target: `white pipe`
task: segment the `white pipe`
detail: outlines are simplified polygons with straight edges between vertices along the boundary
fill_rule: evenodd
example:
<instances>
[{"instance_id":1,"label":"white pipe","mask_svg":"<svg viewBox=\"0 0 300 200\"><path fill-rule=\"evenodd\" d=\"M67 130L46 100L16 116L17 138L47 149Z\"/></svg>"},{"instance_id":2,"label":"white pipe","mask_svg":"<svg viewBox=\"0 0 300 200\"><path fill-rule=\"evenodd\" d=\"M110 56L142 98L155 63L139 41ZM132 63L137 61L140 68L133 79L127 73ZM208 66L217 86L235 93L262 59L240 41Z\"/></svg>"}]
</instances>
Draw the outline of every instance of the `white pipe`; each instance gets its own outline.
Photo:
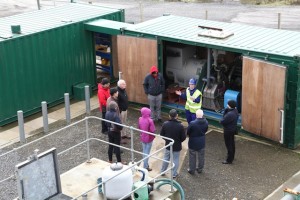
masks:
<instances>
[{"instance_id":1,"label":"white pipe","mask_svg":"<svg viewBox=\"0 0 300 200\"><path fill-rule=\"evenodd\" d=\"M122 72L119 71L119 80L123 79L122 78Z\"/></svg>"},{"instance_id":2,"label":"white pipe","mask_svg":"<svg viewBox=\"0 0 300 200\"><path fill-rule=\"evenodd\" d=\"M143 181L146 182L150 181L149 180L149 176L148 175L149 173L147 169L140 167L134 164L136 164L136 162L131 162L130 161L129 166L135 165L135 167L132 168L133 173L134 173L139 170L143 172L145 175L145 177Z\"/></svg>"},{"instance_id":3,"label":"white pipe","mask_svg":"<svg viewBox=\"0 0 300 200\"><path fill-rule=\"evenodd\" d=\"M284 124L284 110L279 110L281 114L281 119L280 132L281 134L279 143L280 142L282 145L284 141L283 140L283 130L284 126L283 128Z\"/></svg>"}]
</instances>

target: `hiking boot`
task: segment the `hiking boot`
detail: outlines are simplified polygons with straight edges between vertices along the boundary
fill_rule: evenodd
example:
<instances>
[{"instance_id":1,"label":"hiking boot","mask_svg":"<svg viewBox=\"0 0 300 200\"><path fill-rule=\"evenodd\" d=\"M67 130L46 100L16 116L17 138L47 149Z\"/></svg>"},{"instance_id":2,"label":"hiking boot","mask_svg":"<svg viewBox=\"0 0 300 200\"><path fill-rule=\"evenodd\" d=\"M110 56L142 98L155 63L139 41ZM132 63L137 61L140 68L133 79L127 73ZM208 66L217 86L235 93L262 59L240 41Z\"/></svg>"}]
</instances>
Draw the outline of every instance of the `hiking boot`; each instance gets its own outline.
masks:
<instances>
[{"instance_id":1,"label":"hiking boot","mask_svg":"<svg viewBox=\"0 0 300 200\"><path fill-rule=\"evenodd\" d=\"M127 144L127 143L124 139L122 140L121 140L120 144Z\"/></svg>"}]
</instances>

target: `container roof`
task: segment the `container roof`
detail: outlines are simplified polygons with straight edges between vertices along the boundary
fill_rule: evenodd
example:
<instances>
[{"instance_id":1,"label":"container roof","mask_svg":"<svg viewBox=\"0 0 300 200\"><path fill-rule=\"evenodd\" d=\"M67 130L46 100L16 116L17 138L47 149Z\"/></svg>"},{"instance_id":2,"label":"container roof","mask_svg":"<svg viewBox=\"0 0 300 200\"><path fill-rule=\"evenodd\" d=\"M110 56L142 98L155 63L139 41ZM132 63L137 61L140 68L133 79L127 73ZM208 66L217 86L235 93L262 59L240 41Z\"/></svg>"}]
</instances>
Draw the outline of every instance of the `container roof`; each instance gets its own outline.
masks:
<instances>
[{"instance_id":1,"label":"container roof","mask_svg":"<svg viewBox=\"0 0 300 200\"><path fill-rule=\"evenodd\" d=\"M95 18L113 13L120 11L119 9L115 9L86 4L74 3L71 3L63 5L48 9L42 10L38 10L17 15L6 17L0 18L0 42L7 39L3 38L12 36L11 25L20 25L22 34L14 35L14 37L27 35L46 30L67 25L65 24L75 23Z\"/></svg>"},{"instance_id":2,"label":"container roof","mask_svg":"<svg viewBox=\"0 0 300 200\"><path fill-rule=\"evenodd\" d=\"M176 40L179 41L184 42L200 43L210 47L218 46L249 51L253 51L258 52L292 57L296 55L300 56L300 32L257 27L253 26L237 24L238 23L228 23L205 20L169 15L167 15L126 28L126 31L152 36L160 36L172 41ZM233 33L233 35L221 39L204 36L199 36L199 34L206 33L209 31L213 32L217 32L221 30L226 33L220 35L224 36L228 33Z\"/></svg>"},{"instance_id":3,"label":"container roof","mask_svg":"<svg viewBox=\"0 0 300 200\"><path fill-rule=\"evenodd\" d=\"M113 35L117 35L123 33L121 32L123 28L127 28L125 29L135 25L131 24L122 22L114 21L103 19L98 19L100 20L96 20L89 22L85 23L85 29L91 31L95 32L99 32Z\"/></svg>"}]
</instances>

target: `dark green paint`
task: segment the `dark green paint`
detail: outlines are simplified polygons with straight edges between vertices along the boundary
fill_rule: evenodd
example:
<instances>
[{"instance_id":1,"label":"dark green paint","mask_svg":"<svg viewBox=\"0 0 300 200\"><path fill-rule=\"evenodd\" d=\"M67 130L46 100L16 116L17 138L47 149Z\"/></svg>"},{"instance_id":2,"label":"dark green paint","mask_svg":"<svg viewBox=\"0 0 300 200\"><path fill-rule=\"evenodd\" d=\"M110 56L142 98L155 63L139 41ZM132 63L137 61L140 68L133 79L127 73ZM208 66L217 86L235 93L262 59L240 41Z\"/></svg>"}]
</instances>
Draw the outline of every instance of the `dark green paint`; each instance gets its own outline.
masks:
<instances>
[{"instance_id":1,"label":"dark green paint","mask_svg":"<svg viewBox=\"0 0 300 200\"><path fill-rule=\"evenodd\" d=\"M84 5L74 3L68 5L47 10L43 10L27 13L21 17L17 15L9 18L20 20L21 27L25 24L29 25L40 20L35 18L42 16L44 19L51 18L53 14L59 19L64 17L59 15L66 15L74 9L76 21L69 23L63 23L49 20L49 25L45 19L44 24L37 24L36 27L31 27L32 35L24 30L27 34L9 39L0 39L0 91L1 95L0 102L0 126L17 120L17 110L22 110L25 117L41 110L41 102L46 101L49 106L53 106L64 101L64 93L69 93L71 98L74 96L73 87L80 83L88 83L92 88L96 88L96 79L95 58L93 38L93 33L84 30L84 23L101 18L120 21L124 21L124 13L122 10L102 8L101 7ZM6 25L6 21L0 19L0 29ZM66 13L62 12L55 12L58 10L66 9Z\"/></svg>"}]
</instances>

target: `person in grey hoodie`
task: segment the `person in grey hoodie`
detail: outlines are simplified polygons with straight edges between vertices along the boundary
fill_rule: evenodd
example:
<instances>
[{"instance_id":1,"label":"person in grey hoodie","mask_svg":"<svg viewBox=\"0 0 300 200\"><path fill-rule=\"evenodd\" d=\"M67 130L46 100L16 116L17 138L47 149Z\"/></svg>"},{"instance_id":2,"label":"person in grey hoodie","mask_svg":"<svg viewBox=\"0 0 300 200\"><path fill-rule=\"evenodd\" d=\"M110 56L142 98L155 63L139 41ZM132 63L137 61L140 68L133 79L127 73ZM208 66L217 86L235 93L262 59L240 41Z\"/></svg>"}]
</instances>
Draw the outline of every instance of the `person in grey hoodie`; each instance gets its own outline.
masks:
<instances>
[{"instance_id":1,"label":"person in grey hoodie","mask_svg":"<svg viewBox=\"0 0 300 200\"><path fill-rule=\"evenodd\" d=\"M224 137L225 145L227 149L227 156L226 160L221 163L226 164L232 164L233 161L235 156L235 145L234 134L235 136L237 130L238 112L236 108L236 102L233 100L229 100L227 104L227 108L226 108L224 113L223 118L220 122L223 126L224 133Z\"/></svg>"},{"instance_id":2,"label":"person in grey hoodie","mask_svg":"<svg viewBox=\"0 0 300 200\"><path fill-rule=\"evenodd\" d=\"M188 172L193 175L194 174L196 169L198 173L201 173L204 167L205 155L205 135L208 129L208 121L204 118L203 117L203 111L199 108L196 112L196 119L190 123L187 129L187 135L189 138L188 144L189 152L189 167ZM196 163L197 159L198 157L198 163L197 161ZM197 162L197 166L196 168L196 164Z\"/></svg>"},{"instance_id":3,"label":"person in grey hoodie","mask_svg":"<svg viewBox=\"0 0 300 200\"><path fill-rule=\"evenodd\" d=\"M120 125L118 125L110 123L111 122L106 122L106 124L109 129L108 138L109 136L109 143L120 145L121 139L121 130L124 128ZM119 114L117 110L118 105L117 104L115 101L111 101L108 105L109 108L107 112L106 113L105 119L119 124L122 124ZM109 144L108 153L109 162L112 163L113 152L115 152L117 160L117 162L121 162L121 157L120 148L116 146Z\"/></svg>"}]
</instances>

